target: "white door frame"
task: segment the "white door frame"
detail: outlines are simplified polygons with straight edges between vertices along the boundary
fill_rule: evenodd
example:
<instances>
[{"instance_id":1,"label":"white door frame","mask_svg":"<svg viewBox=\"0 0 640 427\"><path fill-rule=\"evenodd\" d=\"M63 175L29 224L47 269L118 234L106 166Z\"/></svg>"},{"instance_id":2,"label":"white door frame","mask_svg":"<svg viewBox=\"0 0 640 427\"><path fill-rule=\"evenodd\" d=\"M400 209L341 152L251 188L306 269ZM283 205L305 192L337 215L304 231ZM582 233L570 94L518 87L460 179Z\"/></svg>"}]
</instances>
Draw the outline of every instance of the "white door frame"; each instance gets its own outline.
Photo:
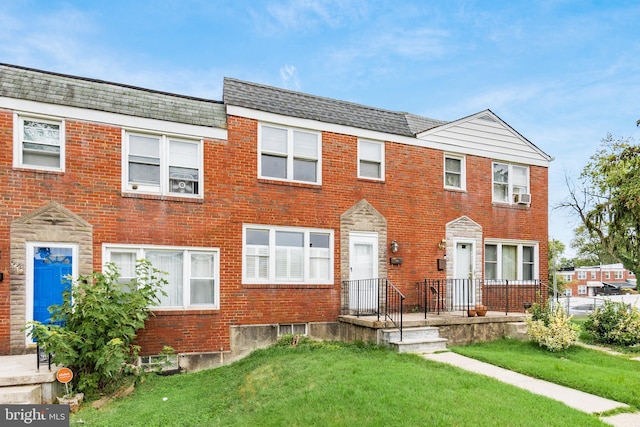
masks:
<instances>
[{"instance_id":1,"label":"white door frame","mask_svg":"<svg viewBox=\"0 0 640 427\"><path fill-rule=\"evenodd\" d=\"M378 247L378 233L372 232L349 232L349 280L374 279L379 278ZM354 268L355 264L355 258L356 252L354 247L358 244L371 245L371 271L368 277L360 277L363 271ZM364 296L363 300L369 302L377 301L378 293L377 281L372 281L364 287L360 289L360 294ZM377 307L369 307L373 304L365 304L360 307L356 306L356 301L360 300L357 295L350 290L349 297L349 309L372 309Z\"/></svg>"},{"instance_id":2,"label":"white door frame","mask_svg":"<svg viewBox=\"0 0 640 427\"><path fill-rule=\"evenodd\" d=\"M454 257L453 262L453 279L464 279L469 280L469 301L464 301L462 300L465 293L460 287L462 286L462 282L455 280L457 288L452 290L453 293L452 298L455 306L465 305L468 303L473 306L475 306L476 296L475 281L476 275L476 260L475 253L476 249L475 240L459 238L453 240ZM462 244L470 246L469 253L469 274L465 277L458 277L458 268L461 267L458 255L458 246Z\"/></svg>"},{"instance_id":3,"label":"white door frame","mask_svg":"<svg viewBox=\"0 0 640 427\"><path fill-rule=\"evenodd\" d=\"M26 291L25 324L33 320L34 288L34 262L35 248L40 247L63 248L72 250L72 276L74 280L78 278L78 244L58 242L26 242L26 249L25 277ZM25 330L25 338L27 346L35 343Z\"/></svg>"}]
</instances>

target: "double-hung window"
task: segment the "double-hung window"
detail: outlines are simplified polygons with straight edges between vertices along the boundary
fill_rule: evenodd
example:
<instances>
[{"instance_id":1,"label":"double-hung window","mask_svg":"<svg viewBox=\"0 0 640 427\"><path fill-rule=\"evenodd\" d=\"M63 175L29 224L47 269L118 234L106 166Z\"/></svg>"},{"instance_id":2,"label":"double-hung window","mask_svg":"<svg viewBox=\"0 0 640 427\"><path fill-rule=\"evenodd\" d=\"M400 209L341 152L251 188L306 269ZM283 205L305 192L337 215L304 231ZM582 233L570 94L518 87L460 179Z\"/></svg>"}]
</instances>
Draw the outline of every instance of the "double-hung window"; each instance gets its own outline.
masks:
<instances>
[{"instance_id":1,"label":"double-hung window","mask_svg":"<svg viewBox=\"0 0 640 427\"><path fill-rule=\"evenodd\" d=\"M499 243L495 243L485 244L485 279L490 280L533 280L538 278L538 256L537 245L533 244L517 243Z\"/></svg>"},{"instance_id":2,"label":"double-hung window","mask_svg":"<svg viewBox=\"0 0 640 427\"><path fill-rule=\"evenodd\" d=\"M579 295L583 295L587 294L587 286L585 285L578 285L577 290L578 288L578 293Z\"/></svg>"},{"instance_id":3,"label":"double-hung window","mask_svg":"<svg viewBox=\"0 0 640 427\"><path fill-rule=\"evenodd\" d=\"M149 261L153 267L167 274L162 276L168 283L163 289L166 295L158 295L160 300L159 308L204 308L217 309L219 305L219 249L148 246L118 245L104 245L105 262L113 262L118 269L121 285L127 286L135 276L136 260L145 259Z\"/></svg>"},{"instance_id":4,"label":"double-hung window","mask_svg":"<svg viewBox=\"0 0 640 427\"><path fill-rule=\"evenodd\" d=\"M614 279L619 279L617 280L623 279L624 273L622 270L616 270L614 273Z\"/></svg>"},{"instance_id":5,"label":"double-hung window","mask_svg":"<svg viewBox=\"0 0 640 427\"><path fill-rule=\"evenodd\" d=\"M463 156L458 156L445 154L444 161L444 184L445 188L462 190L466 190L466 182L465 159Z\"/></svg>"},{"instance_id":6,"label":"double-hung window","mask_svg":"<svg viewBox=\"0 0 640 427\"><path fill-rule=\"evenodd\" d=\"M171 136L125 132L125 144L124 187L126 191L130 191L155 194L194 197L202 196L203 167L202 152L202 142L198 141L176 138Z\"/></svg>"},{"instance_id":7,"label":"double-hung window","mask_svg":"<svg viewBox=\"0 0 640 427\"><path fill-rule=\"evenodd\" d=\"M256 225L245 225L243 232L243 282L248 283L262 283L267 284L296 283L333 284L333 234L331 230L266 226Z\"/></svg>"},{"instance_id":8,"label":"double-hung window","mask_svg":"<svg viewBox=\"0 0 640 427\"><path fill-rule=\"evenodd\" d=\"M493 201L503 203L516 203L527 199L523 198L530 194L529 187L529 168L525 166L514 165L505 163L493 162L492 169Z\"/></svg>"},{"instance_id":9,"label":"double-hung window","mask_svg":"<svg viewBox=\"0 0 640 427\"><path fill-rule=\"evenodd\" d=\"M579 271L578 272L577 276L578 280L586 280L587 278L587 276L586 271L581 271L583 270Z\"/></svg>"},{"instance_id":10,"label":"double-hung window","mask_svg":"<svg viewBox=\"0 0 640 427\"><path fill-rule=\"evenodd\" d=\"M261 124L259 135L259 176L263 178L317 184L321 184L321 138L319 133L297 129Z\"/></svg>"},{"instance_id":11,"label":"double-hung window","mask_svg":"<svg viewBox=\"0 0 640 427\"><path fill-rule=\"evenodd\" d=\"M58 120L21 116L16 114L13 119L16 124L14 132L14 166L19 167L56 171L63 171L65 163L65 140L64 121Z\"/></svg>"},{"instance_id":12,"label":"double-hung window","mask_svg":"<svg viewBox=\"0 0 640 427\"><path fill-rule=\"evenodd\" d=\"M384 143L380 142L365 140L358 140L358 177L362 178L378 180L384 180L384 161L385 151Z\"/></svg>"}]
</instances>

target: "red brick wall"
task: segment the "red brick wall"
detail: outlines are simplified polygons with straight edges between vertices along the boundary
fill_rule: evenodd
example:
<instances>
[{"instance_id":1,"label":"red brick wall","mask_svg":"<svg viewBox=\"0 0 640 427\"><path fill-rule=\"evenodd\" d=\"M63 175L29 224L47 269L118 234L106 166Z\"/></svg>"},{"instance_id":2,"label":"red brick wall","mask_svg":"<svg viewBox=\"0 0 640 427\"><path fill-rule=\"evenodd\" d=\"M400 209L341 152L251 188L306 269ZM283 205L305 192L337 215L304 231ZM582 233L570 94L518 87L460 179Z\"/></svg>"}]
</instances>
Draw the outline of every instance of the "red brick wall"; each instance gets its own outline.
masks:
<instances>
[{"instance_id":1,"label":"red brick wall","mask_svg":"<svg viewBox=\"0 0 640 427\"><path fill-rule=\"evenodd\" d=\"M158 312L139 337L144 354L158 353L165 344L180 352L229 350L229 325L335 321L340 311L340 215L364 197L387 219L389 240L398 240L402 266L389 266L389 277L395 285L408 292L423 278L445 278L436 268L436 259L442 256L437 244L444 236L446 223L465 214L482 226L484 238L528 239L540 242L540 278L546 281L547 213L547 168L531 167L532 205L503 207L491 204L491 160L467 155L467 192L443 191L443 155L441 151L390 143L386 144L386 178L383 183L357 179L357 138L323 132L322 187L257 180L257 121L229 116L228 121L228 141L206 140L204 146L205 201L163 200L153 197L124 197L121 191L121 128L71 120L66 120L66 173L49 173L12 169L11 156L1 156L0 167L3 203L0 209L0 271L5 271L5 281L0 284L0 353L8 351L8 316L9 226L11 221L55 200L94 226L94 269L101 269L103 243L118 243L220 247L221 306L219 311L184 311ZM327 228L335 231L334 286L241 285L242 226L247 223ZM6 153L13 153L12 113L0 110L0 148Z\"/></svg>"}]
</instances>

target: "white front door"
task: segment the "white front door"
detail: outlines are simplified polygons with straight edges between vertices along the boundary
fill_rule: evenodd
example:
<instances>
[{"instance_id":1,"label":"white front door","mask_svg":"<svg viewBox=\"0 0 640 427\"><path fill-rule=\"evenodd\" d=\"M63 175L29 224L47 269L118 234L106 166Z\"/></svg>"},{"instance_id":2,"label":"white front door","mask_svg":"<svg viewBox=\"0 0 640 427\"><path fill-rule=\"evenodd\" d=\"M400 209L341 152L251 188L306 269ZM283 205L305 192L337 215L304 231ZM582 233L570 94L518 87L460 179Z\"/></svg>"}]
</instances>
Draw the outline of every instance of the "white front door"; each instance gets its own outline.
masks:
<instances>
[{"instance_id":1,"label":"white front door","mask_svg":"<svg viewBox=\"0 0 640 427\"><path fill-rule=\"evenodd\" d=\"M377 233L359 233L353 232L349 234L350 244L350 281L359 281L357 286L351 286L349 292L349 308L354 310L357 309L376 309L378 300L378 280L373 280L378 278L378 237Z\"/></svg>"},{"instance_id":2,"label":"white front door","mask_svg":"<svg viewBox=\"0 0 640 427\"><path fill-rule=\"evenodd\" d=\"M465 308L468 303L470 307L475 305L475 288L473 278L473 244L468 242L456 242L455 247L455 271L453 295L454 306L458 309Z\"/></svg>"}]
</instances>

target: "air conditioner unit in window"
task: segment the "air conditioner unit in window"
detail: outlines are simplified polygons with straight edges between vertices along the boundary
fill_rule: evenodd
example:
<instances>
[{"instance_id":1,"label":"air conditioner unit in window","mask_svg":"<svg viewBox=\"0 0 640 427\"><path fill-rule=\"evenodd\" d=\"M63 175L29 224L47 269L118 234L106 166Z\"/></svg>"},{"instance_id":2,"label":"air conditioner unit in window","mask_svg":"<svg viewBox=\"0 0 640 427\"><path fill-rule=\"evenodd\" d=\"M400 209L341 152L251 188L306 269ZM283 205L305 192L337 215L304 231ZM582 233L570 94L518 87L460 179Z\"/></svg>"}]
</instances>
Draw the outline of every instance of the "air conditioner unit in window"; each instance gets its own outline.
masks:
<instances>
[{"instance_id":1,"label":"air conditioner unit in window","mask_svg":"<svg viewBox=\"0 0 640 427\"><path fill-rule=\"evenodd\" d=\"M531 194L527 193L520 193L514 195L514 199L515 203L520 204L530 204L531 202Z\"/></svg>"}]
</instances>

